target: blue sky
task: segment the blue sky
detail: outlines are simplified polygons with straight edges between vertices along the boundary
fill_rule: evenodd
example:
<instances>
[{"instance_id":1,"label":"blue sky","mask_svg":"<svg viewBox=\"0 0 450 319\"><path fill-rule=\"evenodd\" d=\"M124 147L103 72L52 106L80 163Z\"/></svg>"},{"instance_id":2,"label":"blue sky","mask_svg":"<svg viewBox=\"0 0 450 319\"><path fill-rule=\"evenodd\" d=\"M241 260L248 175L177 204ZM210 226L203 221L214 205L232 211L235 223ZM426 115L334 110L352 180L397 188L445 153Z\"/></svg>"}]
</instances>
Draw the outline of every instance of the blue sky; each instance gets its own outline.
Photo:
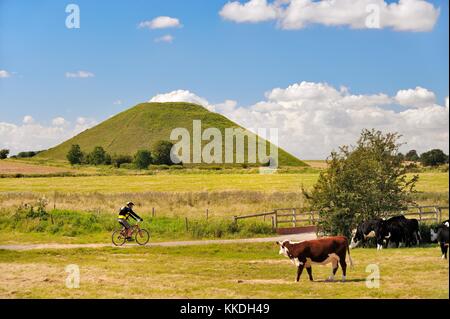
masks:
<instances>
[{"instance_id":1,"label":"blue sky","mask_svg":"<svg viewBox=\"0 0 450 319\"><path fill-rule=\"evenodd\" d=\"M228 99L236 100L240 106L247 107L265 99L265 93L275 88L284 88L299 82L327 83L334 88L346 87L355 95L369 95L383 93L394 97L399 90L421 87L434 92L438 104L443 105L448 93L449 80L448 1L428 1L441 10L433 30L426 32L403 32L385 28L380 30L354 29L344 26L311 25L297 30L286 30L278 27L276 21L253 23L237 23L225 19L218 14L228 1L222 0L163 0L140 1L134 0L63 1L47 0L40 1L0 0L0 70L7 70L11 76L0 80L0 122L19 125L27 114L44 125L59 116L71 121L81 116L102 120L113 114L159 94L180 89L187 90L207 99L211 104L220 103ZM166 29L152 29L138 28L139 23L159 16L170 16L180 20L182 27ZM65 6L74 2L80 7L81 29L67 29ZM65 73L86 70L96 75L91 78L66 78ZM156 42L155 39L168 34L174 37L172 43Z\"/></svg>"}]
</instances>

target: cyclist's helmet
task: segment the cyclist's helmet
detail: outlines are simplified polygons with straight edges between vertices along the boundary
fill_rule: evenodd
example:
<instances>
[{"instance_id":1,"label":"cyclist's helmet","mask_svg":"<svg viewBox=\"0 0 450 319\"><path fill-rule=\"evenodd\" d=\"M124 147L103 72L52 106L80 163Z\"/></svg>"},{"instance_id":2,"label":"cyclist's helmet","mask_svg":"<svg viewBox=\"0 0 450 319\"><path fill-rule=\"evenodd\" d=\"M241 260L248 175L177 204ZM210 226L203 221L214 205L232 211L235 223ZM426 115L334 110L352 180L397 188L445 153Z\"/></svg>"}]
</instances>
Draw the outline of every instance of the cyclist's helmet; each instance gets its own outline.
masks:
<instances>
[{"instance_id":1,"label":"cyclist's helmet","mask_svg":"<svg viewBox=\"0 0 450 319\"><path fill-rule=\"evenodd\" d=\"M127 202L126 205L129 206L133 206L136 205L132 202Z\"/></svg>"}]
</instances>

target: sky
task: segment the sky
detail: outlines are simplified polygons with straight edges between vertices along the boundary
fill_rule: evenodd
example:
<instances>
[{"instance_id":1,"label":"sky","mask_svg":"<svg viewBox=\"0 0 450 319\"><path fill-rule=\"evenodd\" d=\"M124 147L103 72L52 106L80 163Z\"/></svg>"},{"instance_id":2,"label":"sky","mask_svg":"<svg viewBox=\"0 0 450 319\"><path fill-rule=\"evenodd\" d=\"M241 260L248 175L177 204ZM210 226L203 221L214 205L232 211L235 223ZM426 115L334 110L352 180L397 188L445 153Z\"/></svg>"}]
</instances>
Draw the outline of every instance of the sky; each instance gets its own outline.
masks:
<instances>
[{"instance_id":1,"label":"sky","mask_svg":"<svg viewBox=\"0 0 450 319\"><path fill-rule=\"evenodd\" d=\"M416 149L421 153L435 147L449 152L448 88L449 84L449 35L448 2L444 0L338 0L206 0L116 0L112 1L0 0L0 148L10 148L12 155L20 151L47 149L124 110L144 101L186 101L198 103L248 128L279 128L279 145L301 159L323 159L340 145L354 143L363 127L402 133L405 144L401 150ZM72 10L65 11L70 3L79 8L79 29Z\"/></svg>"}]
</instances>

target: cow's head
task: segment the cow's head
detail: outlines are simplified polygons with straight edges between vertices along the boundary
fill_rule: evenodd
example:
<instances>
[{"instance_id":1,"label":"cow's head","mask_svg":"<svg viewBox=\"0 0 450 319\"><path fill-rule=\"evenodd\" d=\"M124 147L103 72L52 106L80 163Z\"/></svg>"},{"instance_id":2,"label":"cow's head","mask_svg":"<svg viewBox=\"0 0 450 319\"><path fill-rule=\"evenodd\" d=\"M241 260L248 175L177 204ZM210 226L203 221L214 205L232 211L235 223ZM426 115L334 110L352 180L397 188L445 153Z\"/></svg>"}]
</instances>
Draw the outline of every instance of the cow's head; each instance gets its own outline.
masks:
<instances>
[{"instance_id":1,"label":"cow's head","mask_svg":"<svg viewBox=\"0 0 450 319\"><path fill-rule=\"evenodd\" d=\"M280 242L277 241L277 246L278 244L280 248L279 253L280 255L284 255L285 257L289 258L291 262L295 265L297 265L295 261L295 258L289 250L289 246L291 245L291 242L287 240L286 241Z\"/></svg>"},{"instance_id":2,"label":"cow's head","mask_svg":"<svg viewBox=\"0 0 450 319\"><path fill-rule=\"evenodd\" d=\"M352 238L349 246L350 248L354 248L358 246L363 239L363 236L362 231L361 231L358 229L354 229L352 232Z\"/></svg>"}]
</instances>

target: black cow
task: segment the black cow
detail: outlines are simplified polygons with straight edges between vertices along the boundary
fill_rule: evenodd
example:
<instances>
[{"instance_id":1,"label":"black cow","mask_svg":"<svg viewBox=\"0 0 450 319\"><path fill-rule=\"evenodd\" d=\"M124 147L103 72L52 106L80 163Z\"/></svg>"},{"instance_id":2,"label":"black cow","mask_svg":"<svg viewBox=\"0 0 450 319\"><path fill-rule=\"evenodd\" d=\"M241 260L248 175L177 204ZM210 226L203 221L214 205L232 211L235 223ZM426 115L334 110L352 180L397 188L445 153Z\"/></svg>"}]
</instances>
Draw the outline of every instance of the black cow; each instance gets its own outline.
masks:
<instances>
[{"instance_id":1,"label":"black cow","mask_svg":"<svg viewBox=\"0 0 450 319\"><path fill-rule=\"evenodd\" d=\"M440 225L435 229L431 229L430 231L431 235L431 239L433 242L436 241L439 243L441 249L442 255L442 259L447 259L447 254L449 246L449 221L447 220Z\"/></svg>"},{"instance_id":2,"label":"black cow","mask_svg":"<svg viewBox=\"0 0 450 319\"><path fill-rule=\"evenodd\" d=\"M419 229L419 223L417 219L405 219L406 229L406 246L419 245L421 240L421 237Z\"/></svg>"},{"instance_id":3,"label":"black cow","mask_svg":"<svg viewBox=\"0 0 450 319\"><path fill-rule=\"evenodd\" d=\"M376 232L377 244L377 250L382 250L385 242L388 248L389 242L393 242L398 248L400 243L405 241L406 237L406 225L404 216L396 216L390 218L386 220L382 220L377 224L375 234Z\"/></svg>"},{"instance_id":4,"label":"black cow","mask_svg":"<svg viewBox=\"0 0 450 319\"><path fill-rule=\"evenodd\" d=\"M359 224L354 232L352 239L351 238L350 248L354 248L358 246L358 245L362 243L363 244L368 238L372 238L376 237L376 231L375 233L378 223L383 220L379 218L371 220L365 221Z\"/></svg>"}]
</instances>

